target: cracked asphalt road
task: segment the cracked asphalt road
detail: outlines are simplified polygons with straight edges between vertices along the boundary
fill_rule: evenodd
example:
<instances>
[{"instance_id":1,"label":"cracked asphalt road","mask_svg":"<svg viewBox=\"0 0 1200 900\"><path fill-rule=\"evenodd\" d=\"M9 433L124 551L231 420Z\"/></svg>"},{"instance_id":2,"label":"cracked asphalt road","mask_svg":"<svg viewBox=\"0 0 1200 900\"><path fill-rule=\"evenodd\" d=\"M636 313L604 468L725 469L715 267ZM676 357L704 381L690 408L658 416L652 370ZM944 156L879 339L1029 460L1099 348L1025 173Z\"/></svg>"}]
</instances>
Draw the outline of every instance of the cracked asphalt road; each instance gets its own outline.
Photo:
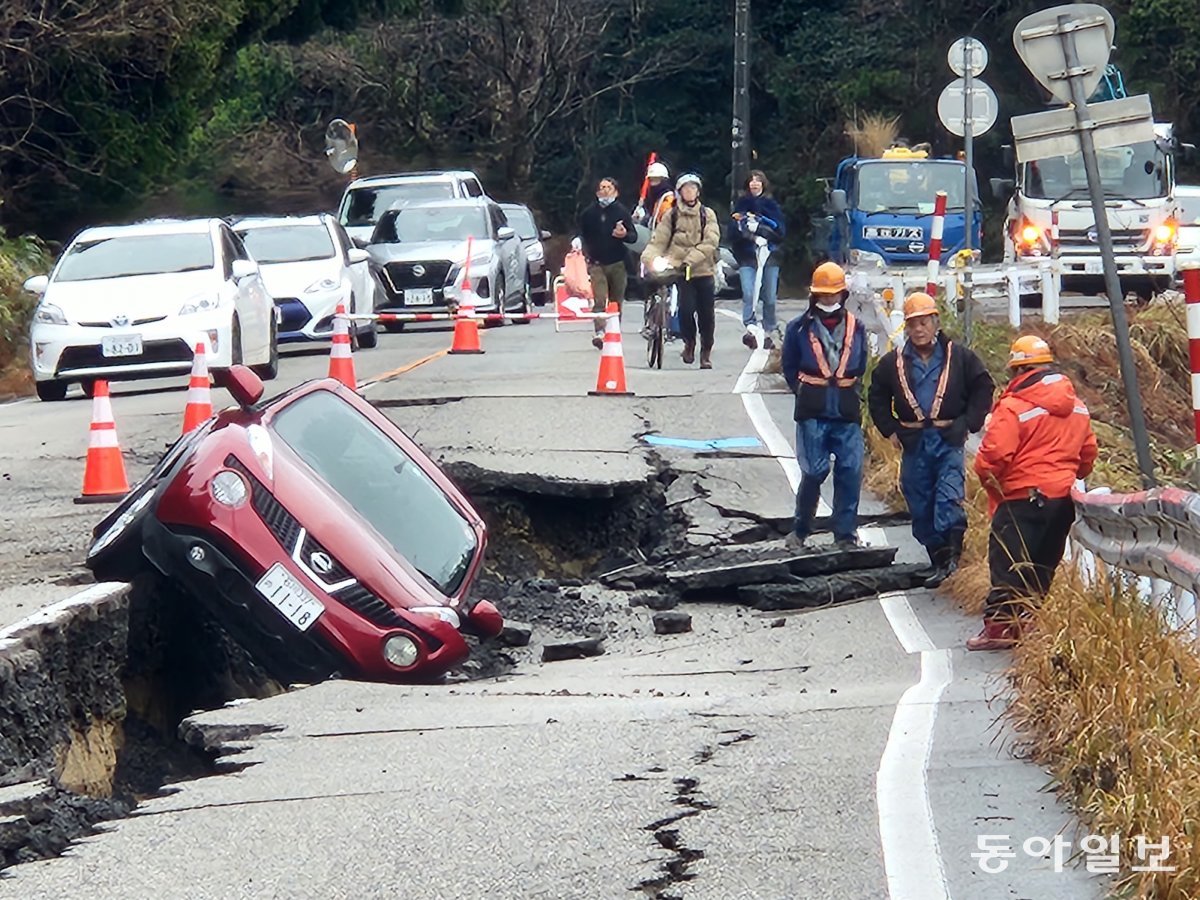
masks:
<instances>
[{"instance_id":1,"label":"cracked asphalt road","mask_svg":"<svg viewBox=\"0 0 1200 900\"><path fill-rule=\"evenodd\" d=\"M797 614L755 613L725 605L688 604L693 633L655 637L646 607L627 613L642 635L610 642L602 657L548 664L526 663L501 680L405 687L337 681L197 715L187 727L215 743L234 733L238 772L181 784L57 859L22 865L0 874L0 897L356 898L404 895L428 898L880 898L888 896L876 803L876 775L900 697L919 677L919 659L901 648L879 603L867 601ZM549 322L484 331L482 356L441 357L365 392L435 457L505 473L619 483L644 478L652 466L640 433L704 440L756 434L733 387L746 361L736 324L720 316L713 372L683 369L672 344L664 371L646 371L635 326L624 323L631 398L589 397L598 365L588 329L556 334ZM967 898L1102 897L1104 884L1020 853L1021 841L1069 827L1070 817L1042 788L1046 774L1013 758L992 726L1003 656L969 656L957 649L975 625L943 600L917 590L910 602L936 647L953 648L953 679L942 697L927 765L929 802L950 896ZM70 584L99 510L70 504L80 481L91 404L76 399L62 404L21 403L0 407L0 473L6 502L0 510L0 625L78 589ZM735 533L790 514L792 501L781 467L763 450L709 457L659 446L654 452L701 488L672 498L687 508L695 547L719 546ZM117 385L114 407L131 480L145 472L181 424L184 378L171 384ZM446 347L447 330L381 336L380 348L354 357L359 379L374 377ZM1001 875L982 874L971 857L979 833L1010 835L1018 855ZM327 357L322 353L285 358L277 389L326 372ZM903 525L884 529L901 563L920 559ZM767 410L785 436L791 434L789 396L766 394Z\"/></svg>"}]
</instances>

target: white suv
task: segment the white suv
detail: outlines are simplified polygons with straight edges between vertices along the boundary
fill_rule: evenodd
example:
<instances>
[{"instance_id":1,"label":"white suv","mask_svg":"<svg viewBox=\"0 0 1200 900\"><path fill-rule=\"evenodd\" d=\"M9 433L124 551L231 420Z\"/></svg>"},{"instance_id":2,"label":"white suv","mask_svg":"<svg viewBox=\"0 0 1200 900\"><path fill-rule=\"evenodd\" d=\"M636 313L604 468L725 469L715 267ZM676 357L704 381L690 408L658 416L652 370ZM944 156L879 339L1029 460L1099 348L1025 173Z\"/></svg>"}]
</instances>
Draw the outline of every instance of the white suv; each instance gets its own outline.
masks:
<instances>
[{"instance_id":1,"label":"white suv","mask_svg":"<svg viewBox=\"0 0 1200 900\"><path fill-rule=\"evenodd\" d=\"M31 328L31 360L38 396L43 400L63 400L70 382L80 382L88 394L95 379L150 378L190 372L195 345L202 342L210 365L223 368L239 362L252 366L265 379L274 378L278 369L277 312L255 262L226 222L214 219L160 220L131 225L87 228L72 240L49 276L35 276L25 281L25 289L41 296Z\"/></svg>"},{"instance_id":2,"label":"white suv","mask_svg":"<svg viewBox=\"0 0 1200 900\"><path fill-rule=\"evenodd\" d=\"M487 197L478 177L472 171L424 171L357 178L347 186L339 206L338 220L358 246L365 248L378 221L387 210L412 202Z\"/></svg>"}]
</instances>

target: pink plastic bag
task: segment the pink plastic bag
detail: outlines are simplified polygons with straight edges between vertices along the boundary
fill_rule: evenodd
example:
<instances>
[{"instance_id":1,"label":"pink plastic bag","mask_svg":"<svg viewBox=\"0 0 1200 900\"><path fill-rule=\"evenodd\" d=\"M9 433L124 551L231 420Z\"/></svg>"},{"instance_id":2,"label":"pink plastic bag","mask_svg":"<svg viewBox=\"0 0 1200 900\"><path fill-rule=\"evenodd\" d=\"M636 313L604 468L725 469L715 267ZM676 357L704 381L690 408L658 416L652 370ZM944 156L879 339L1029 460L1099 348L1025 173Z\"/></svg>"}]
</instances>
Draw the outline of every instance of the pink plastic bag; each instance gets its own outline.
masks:
<instances>
[{"instance_id":1,"label":"pink plastic bag","mask_svg":"<svg viewBox=\"0 0 1200 900\"><path fill-rule=\"evenodd\" d=\"M570 296L593 299L593 293L587 263L581 250L570 250L566 255L564 265L564 278L567 291Z\"/></svg>"}]
</instances>

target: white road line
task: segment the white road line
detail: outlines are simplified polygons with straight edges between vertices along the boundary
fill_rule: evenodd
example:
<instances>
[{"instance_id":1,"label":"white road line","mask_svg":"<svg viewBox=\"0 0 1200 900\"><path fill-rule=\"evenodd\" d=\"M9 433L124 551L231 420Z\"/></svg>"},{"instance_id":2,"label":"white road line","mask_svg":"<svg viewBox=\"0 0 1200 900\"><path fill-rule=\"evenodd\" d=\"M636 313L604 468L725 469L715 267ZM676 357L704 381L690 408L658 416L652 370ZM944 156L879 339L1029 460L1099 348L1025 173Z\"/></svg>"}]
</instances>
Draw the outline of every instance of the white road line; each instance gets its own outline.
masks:
<instances>
[{"instance_id":1,"label":"white road line","mask_svg":"<svg viewBox=\"0 0 1200 900\"><path fill-rule=\"evenodd\" d=\"M936 649L902 591L880 596L880 606L905 653L920 653L921 679L906 690L898 703L876 778L876 795L887 886L891 900L949 900L949 893L928 790L927 770L933 742L938 703L952 679L951 651ZM769 415L761 395L754 392L758 375L767 361L766 350L754 351L733 390L741 395L747 413L764 444L778 460L794 493L800 481L799 467L784 436ZM859 535L868 545L887 546L886 532L879 528L860 528ZM819 513L828 516L831 511L822 498ZM736 312L720 309L720 313L741 321Z\"/></svg>"}]
</instances>

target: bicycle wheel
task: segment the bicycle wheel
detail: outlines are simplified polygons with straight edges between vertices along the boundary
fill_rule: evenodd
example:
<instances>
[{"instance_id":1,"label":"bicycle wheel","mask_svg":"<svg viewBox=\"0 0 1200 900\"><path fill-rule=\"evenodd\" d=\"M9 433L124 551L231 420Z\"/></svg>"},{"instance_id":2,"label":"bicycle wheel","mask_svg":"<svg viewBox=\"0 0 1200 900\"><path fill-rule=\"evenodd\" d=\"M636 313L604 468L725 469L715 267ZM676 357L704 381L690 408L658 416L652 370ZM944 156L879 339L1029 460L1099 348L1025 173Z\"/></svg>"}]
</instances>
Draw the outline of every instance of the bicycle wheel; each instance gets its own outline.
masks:
<instances>
[{"instance_id":1,"label":"bicycle wheel","mask_svg":"<svg viewBox=\"0 0 1200 900\"><path fill-rule=\"evenodd\" d=\"M662 368L665 351L666 313L666 302L660 302L656 305L655 314L655 320L652 326L651 335L650 363L651 367Z\"/></svg>"},{"instance_id":2,"label":"bicycle wheel","mask_svg":"<svg viewBox=\"0 0 1200 900\"><path fill-rule=\"evenodd\" d=\"M656 333L657 311L662 304L657 289L646 297L644 308L644 314L643 335L647 343L647 359L648 367L654 368L656 360L657 346Z\"/></svg>"}]
</instances>

